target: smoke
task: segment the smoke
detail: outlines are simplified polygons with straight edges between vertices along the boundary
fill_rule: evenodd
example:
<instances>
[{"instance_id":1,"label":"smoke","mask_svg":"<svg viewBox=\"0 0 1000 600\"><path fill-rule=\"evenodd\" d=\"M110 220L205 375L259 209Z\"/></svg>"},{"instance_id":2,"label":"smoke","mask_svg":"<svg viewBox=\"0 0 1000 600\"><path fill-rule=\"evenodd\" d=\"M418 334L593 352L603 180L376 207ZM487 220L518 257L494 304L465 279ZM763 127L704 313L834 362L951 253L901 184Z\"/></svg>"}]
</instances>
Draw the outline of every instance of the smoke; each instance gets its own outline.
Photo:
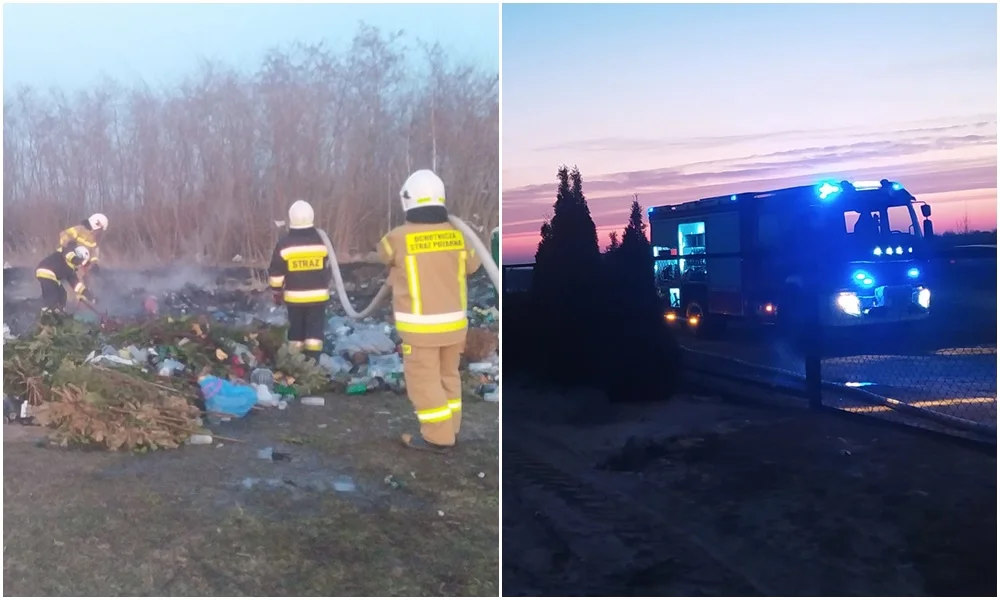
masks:
<instances>
[{"instance_id":1,"label":"smoke","mask_svg":"<svg viewBox=\"0 0 1000 600\"><path fill-rule=\"evenodd\" d=\"M176 264L172 266L143 271L119 270L102 270L100 282L94 288L99 301L97 308L110 316L124 317L139 314L144 310L142 303L147 296L153 296L159 299L168 294L192 288L212 292L217 291L220 287L218 281L223 273L218 269ZM249 279L248 272L245 279Z\"/></svg>"}]
</instances>

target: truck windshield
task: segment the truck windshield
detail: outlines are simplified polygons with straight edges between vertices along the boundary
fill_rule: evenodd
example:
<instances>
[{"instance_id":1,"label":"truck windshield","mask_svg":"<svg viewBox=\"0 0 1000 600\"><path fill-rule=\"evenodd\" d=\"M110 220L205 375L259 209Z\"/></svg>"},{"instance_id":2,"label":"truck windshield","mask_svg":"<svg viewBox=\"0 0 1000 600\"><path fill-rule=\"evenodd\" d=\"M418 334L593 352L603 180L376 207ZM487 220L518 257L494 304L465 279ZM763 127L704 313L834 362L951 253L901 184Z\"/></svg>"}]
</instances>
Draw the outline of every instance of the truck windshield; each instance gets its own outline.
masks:
<instances>
[{"instance_id":1,"label":"truck windshield","mask_svg":"<svg viewBox=\"0 0 1000 600\"><path fill-rule=\"evenodd\" d=\"M873 249L877 247L890 245L895 246L913 247L922 238L916 214L910 203L893 206L878 206L852 207L844 210L841 216L835 216L830 226L838 233L846 237L848 247L852 249Z\"/></svg>"}]
</instances>

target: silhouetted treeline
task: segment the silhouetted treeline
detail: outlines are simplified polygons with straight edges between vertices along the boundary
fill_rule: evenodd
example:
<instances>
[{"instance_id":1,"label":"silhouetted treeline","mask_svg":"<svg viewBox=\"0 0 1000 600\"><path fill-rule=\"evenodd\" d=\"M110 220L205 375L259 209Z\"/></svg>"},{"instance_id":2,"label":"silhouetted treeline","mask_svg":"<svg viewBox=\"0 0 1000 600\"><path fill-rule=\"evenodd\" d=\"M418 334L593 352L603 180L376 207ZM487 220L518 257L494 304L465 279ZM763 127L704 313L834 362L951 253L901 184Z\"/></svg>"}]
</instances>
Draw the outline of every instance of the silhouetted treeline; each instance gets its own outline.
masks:
<instances>
[{"instance_id":1,"label":"silhouetted treeline","mask_svg":"<svg viewBox=\"0 0 1000 600\"><path fill-rule=\"evenodd\" d=\"M253 74L223 65L205 63L199 72L174 88L155 91L144 85L129 88L109 79L96 88L71 96L59 90L5 89L3 125L4 247L9 256L50 252L59 230L99 210L109 215L111 225L103 245L108 260L197 258L205 262L228 262L236 253L256 262L267 258L277 233L273 220L284 220L289 203L300 196L315 205L318 224L328 231L339 252L364 254L374 249L380 235L403 219L397 193L407 174L419 168L434 168L447 184L450 211L486 232L498 224L499 191L498 152L498 72L451 59L443 50L362 25L347 53L336 53L320 44L272 50Z\"/></svg>"},{"instance_id":2,"label":"silhouetted treeline","mask_svg":"<svg viewBox=\"0 0 1000 600\"><path fill-rule=\"evenodd\" d=\"M542 225L530 293L504 295L504 370L509 373L524 373L553 383L602 387L615 402L640 402L660 399L672 393L680 381L680 351L664 319L653 281L651 248L645 234L642 207L635 200L619 245L615 235L608 252L601 254L595 226L584 195L581 173L563 166L558 172L558 187L552 217Z\"/></svg>"}]
</instances>

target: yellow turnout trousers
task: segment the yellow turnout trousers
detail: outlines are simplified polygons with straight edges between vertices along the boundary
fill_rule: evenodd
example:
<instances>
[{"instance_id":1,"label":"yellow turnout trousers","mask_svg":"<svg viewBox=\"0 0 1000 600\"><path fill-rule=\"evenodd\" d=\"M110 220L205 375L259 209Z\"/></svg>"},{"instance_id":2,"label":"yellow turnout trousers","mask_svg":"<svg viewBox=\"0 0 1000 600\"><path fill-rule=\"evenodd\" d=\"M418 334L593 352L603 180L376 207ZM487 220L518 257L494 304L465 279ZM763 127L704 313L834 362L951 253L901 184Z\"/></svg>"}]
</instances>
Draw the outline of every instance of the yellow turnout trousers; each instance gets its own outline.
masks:
<instances>
[{"instance_id":1,"label":"yellow turnout trousers","mask_svg":"<svg viewBox=\"0 0 1000 600\"><path fill-rule=\"evenodd\" d=\"M405 378L408 395L414 407L420 426L421 435L427 442L442 446L453 446L460 428L462 404L461 398L462 386L459 369L461 356L464 346L464 342L438 347L426 347L404 344L402 348Z\"/></svg>"}]
</instances>

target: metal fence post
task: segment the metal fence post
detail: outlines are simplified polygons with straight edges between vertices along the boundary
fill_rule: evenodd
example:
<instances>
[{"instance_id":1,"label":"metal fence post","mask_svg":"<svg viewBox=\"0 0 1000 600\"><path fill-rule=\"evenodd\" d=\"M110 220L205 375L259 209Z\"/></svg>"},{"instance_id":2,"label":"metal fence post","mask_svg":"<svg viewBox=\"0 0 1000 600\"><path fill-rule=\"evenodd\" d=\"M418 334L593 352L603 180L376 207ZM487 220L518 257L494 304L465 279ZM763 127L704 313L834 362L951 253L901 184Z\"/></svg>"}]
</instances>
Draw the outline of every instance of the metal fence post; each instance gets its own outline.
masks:
<instances>
[{"instance_id":1,"label":"metal fence post","mask_svg":"<svg viewBox=\"0 0 1000 600\"><path fill-rule=\"evenodd\" d=\"M804 345L806 385L806 392L810 408L814 410L820 409L823 405L822 398L822 374L821 369L822 347L822 333L820 301L820 294L813 284L808 291L806 295L808 307L806 311L808 325L803 339Z\"/></svg>"}]
</instances>

